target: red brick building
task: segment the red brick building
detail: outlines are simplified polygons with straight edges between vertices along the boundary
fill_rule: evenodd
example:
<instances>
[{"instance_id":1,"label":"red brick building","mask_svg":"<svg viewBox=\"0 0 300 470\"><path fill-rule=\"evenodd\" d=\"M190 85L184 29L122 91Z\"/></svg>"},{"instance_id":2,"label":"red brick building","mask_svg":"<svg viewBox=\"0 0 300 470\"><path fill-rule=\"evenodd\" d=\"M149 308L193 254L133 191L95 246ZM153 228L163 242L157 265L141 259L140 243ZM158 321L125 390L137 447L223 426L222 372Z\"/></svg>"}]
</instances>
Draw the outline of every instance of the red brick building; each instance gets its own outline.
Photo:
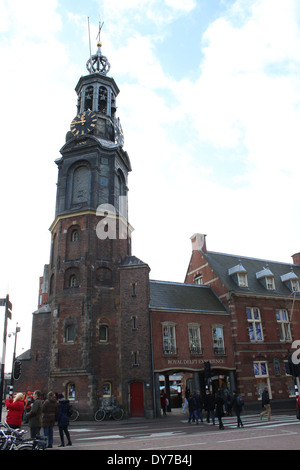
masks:
<instances>
[{"instance_id":1,"label":"red brick building","mask_svg":"<svg viewBox=\"0 0 300 470\"><path fill-rule=\"evenodd\" d=\"M50 390L65 394L79 410L82 417L91 417L98 406L99 397L116 396L129 416L151 416L160 414L160 390L161 376L170 396L169 375L176 374L188 379L190 387L205 392L205 366L210 364L210 385L215 392L219 386L233 391L237 386L247 402L258 401L263 385L268 386L273 399L287 399L295 394L295 381L286 371L287 356L293 340L300 338L299 301L300 255L295 255L293 265L217 253L206 251L205 236L197 235L192 239L193 249L184 284L149 280L149 266L131 254L131 227L128 221L127 192L131 166L129 156L123 147L124 143L119 120L116 116L116 99L119 91L114 79L108 76L109 65L98 44L98 52L88 62L89 75L81 77L76 87L78 115L73 120L59 159L55 217L50 226L51 246L49 259L40 282L38 310L33 314L31 349L18 358L22 361L22 374L15 387L23 391L40 389L45 393Z\"/></svg>"},{"instance_id":2,"label":"red brick building","mask_svg":"<svg viewBox=\"0 0 300 470\"><path fill-rule=\"evenodd\" d=\"M293 341L300 339L300 293L299 289L300 269L300 257L299 253L293 256L293 264L283 263L207 251L205 235L197 234L192 237L192 254L186 276L186 282L210 286L225 306L230 314L230 323L232 343L234 354L234 367L236 372L237 386L247 402L256 401L260 398L264 385L268 387L270 395L274 401L294 397L299 385L299 378L295 379L288 372L288 355L295 350L292 347Z\"/></svg>"}]
</instances>

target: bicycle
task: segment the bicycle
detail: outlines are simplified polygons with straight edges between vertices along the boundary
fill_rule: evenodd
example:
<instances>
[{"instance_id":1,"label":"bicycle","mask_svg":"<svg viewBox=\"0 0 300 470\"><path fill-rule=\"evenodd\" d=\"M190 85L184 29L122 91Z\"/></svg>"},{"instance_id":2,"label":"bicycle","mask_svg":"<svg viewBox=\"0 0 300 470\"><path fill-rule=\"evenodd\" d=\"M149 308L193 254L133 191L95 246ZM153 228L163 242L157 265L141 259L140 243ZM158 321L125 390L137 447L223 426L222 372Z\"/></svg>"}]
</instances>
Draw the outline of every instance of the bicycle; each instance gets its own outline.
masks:
<instances>
[{"instance_id":1,"label":"bicycle","mask_svg":"<svg viewBox=\"0 0 300 470\"><path fill-rule=\"evenodd\" d=\"M28 431L17 429L12 429L5 421L4 424L0 423L4 430L0 430L0 450L45 450L47 444L47 440L45 437L39 436L35 438L23 439L23 435Z\"/></svg>"},{"instance_id":2,"label":"bicycle","mask_svg":"<svg viewBox=\"0 0 300 470\"><path fill-rule=\"evenodd\" d=\"M117 402L116 397L112 397L111 399L102 399L101 401L100 408L95 412L94 419L99 422L104 420L105 418L117 420L118 421L123 419L124 413L123 409L119 406L118 406L116 402Z\"/></svg>"},{"instance_id":3,"label":"bicycle","mask_svg":"<svg viewBox=\"0 0 300 470\"><path fill-rule=\"evenodd\" d=\"M72 407L72 413L69 417L69 420L73 422L77 420L78 419L80 414L78 410Z\"/></svg>"}]
</instances>

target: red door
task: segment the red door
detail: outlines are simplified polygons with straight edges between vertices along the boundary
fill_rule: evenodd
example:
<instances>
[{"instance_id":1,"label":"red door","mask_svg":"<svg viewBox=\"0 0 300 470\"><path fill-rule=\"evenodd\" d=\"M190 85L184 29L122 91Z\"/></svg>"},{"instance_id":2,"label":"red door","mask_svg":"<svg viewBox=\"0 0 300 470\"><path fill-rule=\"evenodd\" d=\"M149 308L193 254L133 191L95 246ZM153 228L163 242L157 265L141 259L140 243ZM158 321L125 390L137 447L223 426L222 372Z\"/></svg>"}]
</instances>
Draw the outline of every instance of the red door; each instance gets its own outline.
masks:
<instances>
[{"instance_id":1,"label":"red door","mask_svg":"<svg viewBox=\"0 0 300 470\"><path fill-rule=\"evenodd\" d=\"M143 383L139 382L134 382L130 384L130 402L131 416L134 417L143 417L144 415L144 398Z\"/></svg>"}]
</instances>

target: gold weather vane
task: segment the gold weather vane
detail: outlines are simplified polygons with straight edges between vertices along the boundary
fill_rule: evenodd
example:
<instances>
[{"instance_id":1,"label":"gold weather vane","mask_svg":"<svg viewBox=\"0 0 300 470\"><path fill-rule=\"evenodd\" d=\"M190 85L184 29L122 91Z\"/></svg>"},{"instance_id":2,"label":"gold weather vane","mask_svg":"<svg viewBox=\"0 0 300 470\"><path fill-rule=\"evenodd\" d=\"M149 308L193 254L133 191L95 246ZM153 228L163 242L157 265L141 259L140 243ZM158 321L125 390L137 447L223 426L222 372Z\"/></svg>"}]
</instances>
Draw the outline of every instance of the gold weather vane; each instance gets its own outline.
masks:
<instances>
[{"instance_id":1,"label":"gold weather vane","mask_svg":"<svg viewBox=\"0 0 300 470\"><path fill-rule=\"evenodd\" d=\"M100 38L101 32L104 22L99 21L99 28L98 33L96 39L98 40L97 44L98 50L97 49L97 54L93 55L91 53L90 27L89 18L88 16L88 29L89 37L90 53L90 57L86 65L87 69L88 70L90 74L95 73L100 73L106 75L110 69L110 65L107 59L104 55L102 55L101 49L102 43L101 45Z\"/></svg>"}]
</instances>

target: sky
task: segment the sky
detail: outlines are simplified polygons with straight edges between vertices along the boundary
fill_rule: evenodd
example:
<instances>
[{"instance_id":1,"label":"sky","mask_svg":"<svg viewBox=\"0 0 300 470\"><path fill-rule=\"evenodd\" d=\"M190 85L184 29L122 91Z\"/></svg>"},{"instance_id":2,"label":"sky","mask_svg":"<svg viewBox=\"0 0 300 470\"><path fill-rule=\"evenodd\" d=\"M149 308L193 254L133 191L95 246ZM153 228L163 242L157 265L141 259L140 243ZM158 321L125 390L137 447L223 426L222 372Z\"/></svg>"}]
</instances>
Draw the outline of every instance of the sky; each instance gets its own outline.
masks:
<instances>
[{"instance_id":1,"label":"sky","mask_svg":"<svg viewBox=\"0 0 300 470\"><path fill-rule=\"evenodd\" d=\"M16 321L21 329L17 343L17 355L30 347L32 313L37 309L39 281L50 255L50 226L54 219L57 175L57 160L76 111L77 97L74 89L80 77L87 74L86 65L90 53L87 20L89 16L92 53L96 53L99 20L104 23L101 34L102 52L112 65L109 74L114 78L120 90L117 106L125 137L124 149L130 157L132 168L129 178L129 221L134 228L131 253L150 265L150 279L183 282L191 255L191 236L196 232L206 234L207 250L291 263L293 254L300 251L299 186L300 162L300 5L298 0L147 0L9 0L0 0L1 183L0 188L1 219L0 242L0 299L9 294L13 307L13 317L8 326L8 333L15 332ZM10 364L14 337L7 339L6 361ZM5 309L0 306L0 333Z\"/></svg>"}]
</instances>

